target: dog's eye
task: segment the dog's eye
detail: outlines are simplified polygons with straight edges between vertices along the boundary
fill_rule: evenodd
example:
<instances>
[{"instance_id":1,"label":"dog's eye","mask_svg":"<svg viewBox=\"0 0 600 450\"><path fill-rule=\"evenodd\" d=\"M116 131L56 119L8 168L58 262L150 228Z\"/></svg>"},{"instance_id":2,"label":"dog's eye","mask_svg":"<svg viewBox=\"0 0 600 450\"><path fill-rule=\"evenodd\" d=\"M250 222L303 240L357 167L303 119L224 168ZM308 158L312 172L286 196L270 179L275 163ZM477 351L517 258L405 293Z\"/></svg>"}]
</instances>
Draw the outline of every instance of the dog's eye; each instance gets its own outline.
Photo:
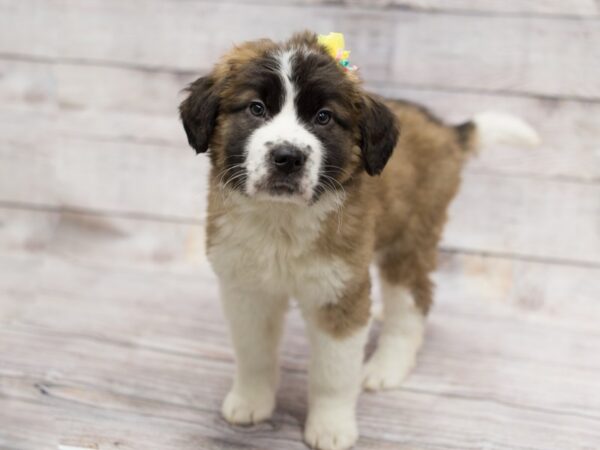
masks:
<instances>
[{"instance_id":1,"label":"dog's eye","mask_svg":"<svg viewBox=\"0 0 600 450\"><path fill-rule=\"evenodd\" d=\"M320 110L317 114L315 120L317 124L322 125L326 125L331 119L332 114L330 111L326 110Z\"/></svg>"},{"instance_id":2,"label":"dog's eye","mask_svg":"<svg viewBox=\"0 0 600 450\"><path fill-rule=\"evenodd\" d=\"M256 101L254 101L249 104L249 110L251 114L257 117L263 117L265 114L266 110L265 106L262 102Z\"/></svg>"}]
</instances>

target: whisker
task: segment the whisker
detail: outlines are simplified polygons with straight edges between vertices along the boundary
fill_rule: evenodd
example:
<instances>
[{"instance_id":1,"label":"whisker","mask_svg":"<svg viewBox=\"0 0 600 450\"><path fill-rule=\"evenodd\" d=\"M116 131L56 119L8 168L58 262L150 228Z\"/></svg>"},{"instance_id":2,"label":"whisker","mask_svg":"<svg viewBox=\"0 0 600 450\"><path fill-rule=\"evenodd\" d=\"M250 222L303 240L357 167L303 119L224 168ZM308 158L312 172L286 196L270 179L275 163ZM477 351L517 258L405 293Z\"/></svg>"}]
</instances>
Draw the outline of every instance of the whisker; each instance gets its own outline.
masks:
<instances>
[{"instance_id":1,"label":"whisker","mask_svg":"<svg viewBox=\"0 0 600 450\"><path fill-rule=\"evenodd\" d=\"M335 183L339 186L341 191L345 194L345 189L341 183L339 181L332 177L326 174L322 173L321 175L327 180L329 180L334 183Z\"/></svg>"},{"instance_id":2,"label":"whisker","mask_svg":"<svg viewBox=\"0 0 600 450\"><path fill-rule=\"evenodd\" d=\"M227 182L223 185L222 186L222 190L224 190L225 191L230 184L234 181L244 177L246 177L246 175L244 172L240 172L227 180Z\"/></svg>"},{"instance_id":3,"label":"whisker","mask_svg":"<svg viewBox=\"0 0 600 450\"><path fill-rule=\"evenodd\" d=\"M329 170L324 170L325 173L330 172L334 170L339 172L348 177L350 177L353 175L345 169L341 167L334 165L324 165L323 168L326 169L331 169L328 171Z\"/></svg>"},{"instance_id":4,"label":"whisker","mask_svg":"<svg viewBox=\"0 0 600 450\"><path fill-rule=\"evenodd\" d=\"M235 164L223 170L218 174L217 175L219 178L219 183L220 185L223 181L223 177L224 178L226 174L235 169L244 167L242 163L238 163L240 164Z\"/></svg>"},{"instance_id":5,"label":"whisker","mask_svg":"<svg viewBox=\"0 0 600 450\"><path fill-rule=\"evenodd\" d=\"M247 175L245 172L240 172L227 180L224 184L220 184L220 189L222 197L224 203L234 191L238 188L246 181ZM239 180L238 183L234 181ZM229 196L226 196L228 192Z\"/></svg>"},{"instance_id":6,"label":"whisker","mask_svg":"<svg viewBox=\"0 0 600 450\"><path fill-rule=\"evenodd\" d=\"M341 196L333 183L337 183L340 187L343 195L345 196L345 190L342 184L333 178L325 174L322 174L324 178L322 182L317 185L323 190L323 193L329 192L337 196L336 203L336 211L338 222L337 234L341 229L343 221L343 202L341 202Z\"/></svg>"},{"instance_id":7,"label":"whisker","mask_svg":"<svg viewBox=\"0 0 600 450\"><path fill-rule=\"evenodd\" d=\"M217 183L221 192L222 201L225 202L226 200L223 187L223 180L227 173L228 173L233 170L244 167L242 163L238 163L226 168L220 172L215 176L219 178L219 179L218 183Z\"/></svg>"}]
</instances>

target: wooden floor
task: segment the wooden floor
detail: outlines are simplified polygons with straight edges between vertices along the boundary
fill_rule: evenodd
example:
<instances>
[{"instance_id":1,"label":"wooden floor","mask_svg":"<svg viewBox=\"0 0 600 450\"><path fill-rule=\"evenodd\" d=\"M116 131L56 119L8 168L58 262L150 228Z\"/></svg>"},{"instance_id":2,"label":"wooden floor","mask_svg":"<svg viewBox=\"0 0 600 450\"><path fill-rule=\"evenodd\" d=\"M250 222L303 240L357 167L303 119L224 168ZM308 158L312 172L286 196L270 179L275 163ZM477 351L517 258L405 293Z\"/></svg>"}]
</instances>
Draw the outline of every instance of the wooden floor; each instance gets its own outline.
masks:
<instances>
[{"instance_id":1,"label":"wooden floor","mask_svg":"<svg viewBox=\"0 0 600 450\"><path fill-rule=\"evenodd\" d=\"M273 420L252 428L228 426L219 415L220 403L231 382L233 362L214 278L203 255L206 158L190 151L176 116L181 87L209 68L231 43L255 37L285 38L293 30L343 31L368 86L381 94L419 101L453 122L484 109L498 109L522 115L539 129L545 143L537 150L490 148L470 163L441 245L436 300L417 367L400 391L361 395L359 405L360 449L587 449L600 449L600 5L594 0L477 1L473 0L388 0L384 1L166 0L0 0L0 450L142 449L146 450L305 449L300 432L306 413L307 346L298 312L292 309L282 350L282 383Z\"/></svg>"}]
</instances>

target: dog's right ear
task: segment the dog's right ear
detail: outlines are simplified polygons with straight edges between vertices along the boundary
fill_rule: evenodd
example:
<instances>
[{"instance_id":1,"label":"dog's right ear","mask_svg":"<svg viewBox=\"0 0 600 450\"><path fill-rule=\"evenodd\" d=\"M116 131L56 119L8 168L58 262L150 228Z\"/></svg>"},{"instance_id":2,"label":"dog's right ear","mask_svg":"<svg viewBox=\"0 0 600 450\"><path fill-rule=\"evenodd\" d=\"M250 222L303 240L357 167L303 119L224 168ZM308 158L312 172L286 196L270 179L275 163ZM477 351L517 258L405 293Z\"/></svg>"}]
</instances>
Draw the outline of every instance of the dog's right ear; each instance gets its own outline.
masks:
<instances>
[{"instance_id":1,"label":"dog's right ear","mask_svg":"<svg viewBox=\"0 0 600 450\"><path fill-rule=\"evenodd\" d=\"M206 152L208 148L210 139L214 129L218 113L219 105L219 99L214 80L212 76L207 76L197 79L185 90L189 93L187 98L181 103L179 109L180 115L190 146L195 149L197 153Z\"/></svg>"},{"instance_id":2,"label":"dog's right ear","mask_svg":"<svg viewBox=\"0 0 600 450\"><path fill-rule=\"evenodd\" d=\"M373 176L381 173L395 148L399 135L399 129L396 117L383 102L370 95L366 94L363 98L363 110L360 123L361 137L362 138L361 147L365 169L369 175Z\"/></svg>"}]
</instances>

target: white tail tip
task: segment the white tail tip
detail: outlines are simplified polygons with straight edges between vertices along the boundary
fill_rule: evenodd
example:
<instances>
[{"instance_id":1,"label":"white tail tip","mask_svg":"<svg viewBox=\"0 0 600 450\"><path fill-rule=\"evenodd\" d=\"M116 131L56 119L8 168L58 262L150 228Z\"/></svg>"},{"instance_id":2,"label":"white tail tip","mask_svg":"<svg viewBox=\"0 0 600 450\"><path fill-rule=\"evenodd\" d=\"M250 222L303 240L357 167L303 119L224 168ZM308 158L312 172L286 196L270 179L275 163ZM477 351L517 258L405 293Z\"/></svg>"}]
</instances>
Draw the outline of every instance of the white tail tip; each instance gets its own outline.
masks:
<instances>
[{"instance_id":1,"label":"white tail tip","mask_svg":"<svg viewBox=\"0 0 600 450\"><path fill-rule=\"evenodd\" d=\"M535 147L541 143L540 137L537 133L531 126L521 119L512 115L498 112L484 112L474 116L473 121L476 125L479 142L479 146L482 147L493 144L500 144L520 146Z\"/></svg>"}]
</instances>

